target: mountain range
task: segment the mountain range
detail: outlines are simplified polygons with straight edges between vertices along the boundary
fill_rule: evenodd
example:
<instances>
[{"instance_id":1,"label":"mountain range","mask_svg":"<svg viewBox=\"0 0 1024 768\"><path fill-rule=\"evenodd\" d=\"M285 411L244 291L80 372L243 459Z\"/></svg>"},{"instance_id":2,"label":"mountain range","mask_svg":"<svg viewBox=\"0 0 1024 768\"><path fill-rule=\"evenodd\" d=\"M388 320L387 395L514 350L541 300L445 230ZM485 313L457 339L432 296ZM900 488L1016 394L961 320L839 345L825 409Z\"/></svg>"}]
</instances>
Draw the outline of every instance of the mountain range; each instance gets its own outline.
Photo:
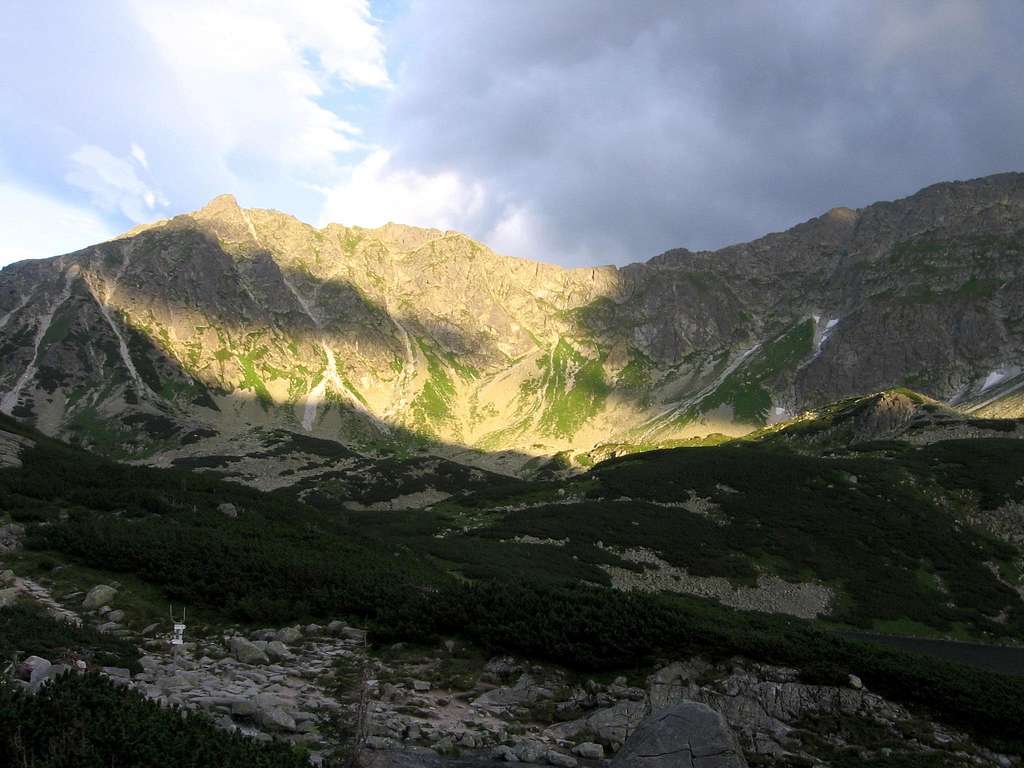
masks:
<instances>
[{"instance_id":1,"label":"mountain range","mask_svg":"<svg viewBox=\"0 0 1024 768\"><path fill-rule=\"evenodd\" d=\"M217 197L199 211L139 227L111 241L53 258L15 263L0 271L0 411L32 422L44 432L114 457L167 465L212 456L255 456L292 434L336 442L358 455L405 457L430 454L506 473L528 473L554 458L583 462L601 444L646 445L718 434L734 436L764 428L840 399L902 385L973 416L1024 417L1024 174L1008 173L969 181L936 184L904 199L859 209L837 208L781 233L709 253L676 249L625 267L566 268L497 254L464 234L390 224L376 229L330 225L319 229L277 211L241 208L232 196Z\"/></svg>"}]
</instances>

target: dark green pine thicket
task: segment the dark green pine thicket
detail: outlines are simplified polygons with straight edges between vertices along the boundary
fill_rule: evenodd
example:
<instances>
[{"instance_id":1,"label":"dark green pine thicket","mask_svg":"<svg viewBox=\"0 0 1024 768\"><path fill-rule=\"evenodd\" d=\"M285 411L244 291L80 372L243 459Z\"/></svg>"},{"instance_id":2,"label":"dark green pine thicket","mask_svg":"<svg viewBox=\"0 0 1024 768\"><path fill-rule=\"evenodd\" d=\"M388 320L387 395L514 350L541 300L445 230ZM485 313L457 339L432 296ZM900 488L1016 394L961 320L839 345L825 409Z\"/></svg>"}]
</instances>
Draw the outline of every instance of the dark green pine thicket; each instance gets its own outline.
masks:
<instances>
[{"instance_id":1,"label":"dark green pine thicket","mask_svg":"<svg viewBox=\"0 0 1024 768\"><path fill-rule=\"evenodd\" d=\"M660 660L698 653L718 658L739 654L755 660L795 666L817 679L844 679L849 672L859 675L870 688L900 701L920 705L952 725L965 728L996 746L1024 749L1018 726L1024 719L1024 679L999 675L839 638L796 619L731 611L696 599L617 592L581 583L578 578L541 578L548 554L530 566L476 581L452 577L432 533L439 522L424 511L411 527L424 541L384 533L386 529L353 524L341 511L311 508L284 494L263 494L207 475L118 465L43 439L22 454L23 469L0 471L0 505L25 520L46 521L30 528L29 544L91 566L134 574L161 588L173 601L210 607L235 620L264 624L348 616L369 625L379 640L433 642L443 635L460 635L491 651L509 651L586 670L639 668ZM599 466L588 481L610 492L657 500L665 494L686 498L685 489L709 490L716 483L716 462L729 463L728 454L688 449L652 455L650 464L635 457ZM903 458L895 479L911 482L917 472L985 498L1002 499L1024 463L1008 469L993 465L1020 457L997 446L976 451L954 446ZM896 526L904 542L891 551L916 559L921 548L940 547L940 542L911 542L911 529L868 498L862 507L876 526ZM808 536L822 535L802 500L778 546L800 542L799 528L811 526ZM779 462L752 451L751 489L781 470ZM873 499L870 478L881 485L887 465L873 473L852 459L827 466L849 472L862 468L864 494ZM787 513L763 487L758 494L738 494L785 520ZM1006 555L995 541L967 539L978 554ZM824 466L798 463L793 466L813 493L815 482L803 476ZM217 513L216 505L227 500L240 508L236 520ZM896 487L874 490L889 499L901 499ZM733 469L730 484L743 491L740 469ZM808 551L803 567L824 567ZM727 508L728 515L747 514L754 527L756 513ZM839 484L839 476L828 476L820 489ZM983 463L991 473L975 483ZM494 525L510 525L511 516L493 520ZM936 527L937 537L949 537L949 528ZM565 506L553 508L552 517L565 514ZM995 588L983 582L983 599ZM973 578L977 570L964 566L962 572Z\"/></svg>"},{"instance_id":2,"label":"dark green pine thicket","mask_svg":"<svg viewBox=\"0 0 1024 768\"><path fill-rule=\"evenodd\" d=\"M0 684L0 764L38 768L203 768L306 768L309 764L305 756L284 743L263 743L216 728L206 717L185 710L163 708L136 691L120 688L96 673L78 674L67 672L32 695Z\"/></svg>"},{"instance_id":3,"label":"dark green pine thicket","mask_svg":"<svg viewBox=\"0 0 1024 768\"><path fill-rule=\"evenodd\" d=\"M0 678L0 766L31 766L35 768L123 768L142 766L149 768L236 768L308 766L303 754L285 744L265 744L219 730L202 714L163 708L138 692L122 688L95 673L81 674L65 672L32 695ZM88 627L77 627L54 619L35 607L18 605L0 609L0 658L4 662L37 654L56 663L74 656L97 666L117 665L138 671L138 653L132 643L99 633Z\"/></svg>"}]
</instances>

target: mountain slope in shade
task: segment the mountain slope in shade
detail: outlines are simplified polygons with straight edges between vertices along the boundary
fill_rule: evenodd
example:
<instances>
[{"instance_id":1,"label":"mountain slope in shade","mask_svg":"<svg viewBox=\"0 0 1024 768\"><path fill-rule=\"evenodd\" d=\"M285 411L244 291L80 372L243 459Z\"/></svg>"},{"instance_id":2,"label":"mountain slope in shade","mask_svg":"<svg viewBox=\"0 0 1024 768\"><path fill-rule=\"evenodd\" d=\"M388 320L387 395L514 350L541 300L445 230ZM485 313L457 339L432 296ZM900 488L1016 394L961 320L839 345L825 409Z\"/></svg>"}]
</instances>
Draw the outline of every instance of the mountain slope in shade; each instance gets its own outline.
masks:
<instances>
[{"instance_id":1,"label":"mountain slope in shade","mask_svg":"<svg viewBox=\"0 0 1024 768\"><path fill-rule=\"evenodd\" d=\"M279 212L241 208L231 196L218 197L202 210L134 230L118 239L48 260L17 263L0 272L0 410L30 420L43 430L121 458L165 462L188 455L225 453L225 445L253 430L284 430L335 440L364 453L427 451L508 471L523 470L558 452L614 441L641 442L720 433L739 435L838 399L895 386L909 386L936 399L986 410L985 399L1008 390L1000 416L1022 415L1011 391L1024 366L1024 175L1005 174L972 181L937 184L905 199L856 210L836 209L793 229L711 253L677 250L622 268L570 269L498 255L463 234L389 224L376 230L332 225L317 229Z\"/></svg>"}]
</instances>

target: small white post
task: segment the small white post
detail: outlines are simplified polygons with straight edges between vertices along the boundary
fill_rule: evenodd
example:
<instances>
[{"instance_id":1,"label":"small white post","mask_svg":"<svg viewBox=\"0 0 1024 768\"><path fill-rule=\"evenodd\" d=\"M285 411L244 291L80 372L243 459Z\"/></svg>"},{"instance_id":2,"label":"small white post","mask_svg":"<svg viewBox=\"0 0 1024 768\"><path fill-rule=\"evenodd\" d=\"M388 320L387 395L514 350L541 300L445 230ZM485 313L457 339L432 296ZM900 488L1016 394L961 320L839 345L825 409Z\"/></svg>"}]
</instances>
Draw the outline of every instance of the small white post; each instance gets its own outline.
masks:
<instances>
[{"instance_id":1,"label":"small white post","mask_svg":"<svg viewBox=\"0 0 1024 768\"><path fill-rule=\"evenodd\" d=\"M172 636L170 642L172 646L180 646L184 644L185 620L185 610L183 606L182 618L180 622L174 621L173 616L173 609L171 610L171 614L173 626Z\"/></svg>"}]
</instances>

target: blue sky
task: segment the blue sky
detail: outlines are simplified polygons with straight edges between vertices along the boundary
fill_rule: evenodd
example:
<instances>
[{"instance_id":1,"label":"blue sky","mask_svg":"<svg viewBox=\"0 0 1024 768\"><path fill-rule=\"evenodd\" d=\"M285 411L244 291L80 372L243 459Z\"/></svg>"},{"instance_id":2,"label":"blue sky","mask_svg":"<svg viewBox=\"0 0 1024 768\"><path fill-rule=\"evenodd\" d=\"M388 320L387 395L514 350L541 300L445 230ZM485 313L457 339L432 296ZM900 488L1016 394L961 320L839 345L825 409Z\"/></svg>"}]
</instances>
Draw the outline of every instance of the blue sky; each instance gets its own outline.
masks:
<instances>
[{"instance_id":1,"label":"blue sky","mask_svg":"<svg viewBox=\"0 0 1024 768\"><path fill-rule=\"evenodd\" d=\"M857 206L904 195L935 181L1024 169L1024 12L1017 0L883 0L762 3L755 0L680 3L668 0L388 0L220 0L42 0L6 3L0 46L0 264L74 250L145 222L198 208L218 193L233 192L245 206L278 208L319 226L330 221L374 227L387 221L464 230L502 252L574 265L640 261L670 247L712 248L787 227L837 205Z\"/></svg>"}]
</instances>

